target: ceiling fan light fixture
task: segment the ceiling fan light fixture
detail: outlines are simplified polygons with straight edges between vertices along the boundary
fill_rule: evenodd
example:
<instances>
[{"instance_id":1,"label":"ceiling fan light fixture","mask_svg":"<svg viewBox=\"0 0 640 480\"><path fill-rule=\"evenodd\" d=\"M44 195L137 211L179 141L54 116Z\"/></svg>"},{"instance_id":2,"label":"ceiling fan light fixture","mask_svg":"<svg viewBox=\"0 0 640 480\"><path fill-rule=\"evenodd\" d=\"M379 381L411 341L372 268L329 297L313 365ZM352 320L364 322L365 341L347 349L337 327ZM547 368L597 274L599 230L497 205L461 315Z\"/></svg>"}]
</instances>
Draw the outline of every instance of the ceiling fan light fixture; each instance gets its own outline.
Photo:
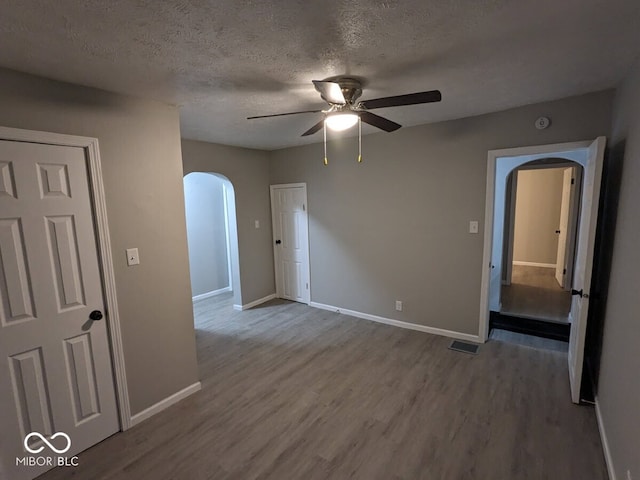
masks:
<instances>
[{"instance_id":1,"label":"ceiling fan light fixture","mask_svg":"<svg viewBox=\"0 0 640 480\"><path fill-rule=\"evenodd\" d=\"M337 112L339 113L328 114L325 120L325 123L327 127L334 131L342 131L352 127L357 123L358 119L358 115L352 112Z\"/></svg>"}]
</instances>

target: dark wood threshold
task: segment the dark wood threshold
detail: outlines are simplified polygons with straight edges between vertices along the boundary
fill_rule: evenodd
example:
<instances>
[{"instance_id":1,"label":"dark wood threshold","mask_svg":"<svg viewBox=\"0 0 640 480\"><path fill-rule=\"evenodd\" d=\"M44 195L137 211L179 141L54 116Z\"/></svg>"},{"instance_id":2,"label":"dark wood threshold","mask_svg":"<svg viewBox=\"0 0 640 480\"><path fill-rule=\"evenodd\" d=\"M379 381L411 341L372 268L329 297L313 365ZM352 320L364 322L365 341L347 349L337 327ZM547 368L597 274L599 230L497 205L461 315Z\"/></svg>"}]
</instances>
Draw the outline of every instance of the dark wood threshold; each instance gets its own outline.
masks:
<instances>
[{"instance_id":1,"label":"dark wood threshold","mask_svg":"<svg viewBox=\"0 0 640 480\"><path fill-rule=\"evenodd\" d=\"M502 314L498 312L490 311L490 329L495 328L556 340L568 342L570 337L570 325L534 319Z\"/></svg>"}]
</instances>

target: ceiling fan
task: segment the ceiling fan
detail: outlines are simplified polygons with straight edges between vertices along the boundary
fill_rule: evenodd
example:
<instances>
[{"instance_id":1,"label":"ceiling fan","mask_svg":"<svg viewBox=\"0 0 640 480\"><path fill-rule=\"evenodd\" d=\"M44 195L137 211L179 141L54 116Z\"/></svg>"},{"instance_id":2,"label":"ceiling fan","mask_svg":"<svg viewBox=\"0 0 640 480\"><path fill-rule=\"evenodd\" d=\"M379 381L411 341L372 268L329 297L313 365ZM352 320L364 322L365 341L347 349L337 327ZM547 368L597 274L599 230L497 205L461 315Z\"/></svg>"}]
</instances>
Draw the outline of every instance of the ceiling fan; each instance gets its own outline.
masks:
<instances>
[{"instance_id":1,"label":"ceiling fan","mask_svg":"<svg viewBox=\"0 0 640 480\"><path fill-rule=\"evenodd\" d=\"M362 82L354 77L341 76L321 81L313 80L313 84L322 97L328 104L330 108L323 110L312 110L266 115L247 117L247 119L256 119L308 113L323 113L325 117L302 134L302 136L308 136L317 132L325 126L333 130L345 130L356 124L358 120L390 133L402 127L400 124L370 112L374 109L437 102L442 100L441 92L437 90L428 91L361 101L357 101L362 93Z\"/></svg>"}]
</instances>

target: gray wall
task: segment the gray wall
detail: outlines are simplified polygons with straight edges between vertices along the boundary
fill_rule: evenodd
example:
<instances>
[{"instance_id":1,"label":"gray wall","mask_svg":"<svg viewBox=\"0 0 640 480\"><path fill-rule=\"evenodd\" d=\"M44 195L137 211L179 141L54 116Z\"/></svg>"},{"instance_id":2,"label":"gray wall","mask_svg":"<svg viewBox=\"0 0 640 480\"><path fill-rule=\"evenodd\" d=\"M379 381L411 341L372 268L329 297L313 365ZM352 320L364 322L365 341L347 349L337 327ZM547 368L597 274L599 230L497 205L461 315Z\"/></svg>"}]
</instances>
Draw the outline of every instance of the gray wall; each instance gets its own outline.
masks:
<instances>
[{"instance_id":1,"label":"gray wall","mask_svg":"<svg viewBox=\"0 0 640 480\"><path fill-rule=\"evenodd\" d=\"M586 140L609 134L613 91L607 91L470 118L402 129L391 134L374 134L363 137L363 164L356 163L357 139L346 138L329 142L329 166L323 166L323 149L321 143L271 152L271 183L308 182L311 262L311 295L312 301L405 321L474 335L478 335L487 155L487 150L542 144ZM541 115L550 116L554 124L547 130L535 130L534 121ZM479 220L481 227L480 235L467 234L469 220ZM393 305L396 299L404 301L404 312L396 312ZM393 119L392 109L384 113Z\"/></svg>"},{"instance_id":2,"label":"gray wall","mask_svg":"<svg viewBox=\"0 0 640 480\"><path fill-rule=\"evenodd\" d=\"M640 204L640 60L616 94L612 138L610 144L614 151L624 151L621 186L620 190L610 279L604 328L604 336L598 390L598 400L617 478L625 480L627 468L631 471L634 479L640 478L640 367L640 304L637 296L640 291L640 215L638 211Z\"/></svg>"},{"instance_id":3,"label":"gray wall","mask_svg":"<svg viewBox=\"0 0 640 480\"><path fill-rule=\"evenodd\" d=\"M563 183L563 169L548 169L519 170L517 174L516 205L514 236L514 251L513 260L518 261L549 264L556 264L558 244L558 235L554 232L559 228Z\"/></svg>"},{"instance_id":4,"label":"gray wall","mask_svg":"<svg viewBox=\"0 0 640 480\"><path fill-rule=\"evenodd\" d=\"M210 172L222 174L229 179L235 190L241 293L241 303L245 304L275 293L269 188L269 164L267 152L188 140L182 140L182 150L184 173L197 172ZM255 229L255 220L259 220L260 228Z\"/></svg>"},{"instance_id":5,"label":"gray wall","mask_svg":"<svg viewBox=\"0 0 640 480\"><path fill-rule=\"evenodd\" d=\"M195 296L222 289L229 286L229 270L227 244L227 234L225 226L225 204L224 180L212 174L194 172L184 176L184 183L187 233L192 296Z\"/></svg>"},{"instance_id":6,"label":"gray wall","mask_svg":"<svg viewBox=\"0 0 640 480\"><path fill-rule=\"evenodd\" d=\"M186 241L178 108L162 104L47 80L0 69L0 125L10 127L95 137L99 139L118 299L131 408L135 414L198 380ZM139 247L141 265L127 268L125 248Z\"/></svg>"}]
</instances>

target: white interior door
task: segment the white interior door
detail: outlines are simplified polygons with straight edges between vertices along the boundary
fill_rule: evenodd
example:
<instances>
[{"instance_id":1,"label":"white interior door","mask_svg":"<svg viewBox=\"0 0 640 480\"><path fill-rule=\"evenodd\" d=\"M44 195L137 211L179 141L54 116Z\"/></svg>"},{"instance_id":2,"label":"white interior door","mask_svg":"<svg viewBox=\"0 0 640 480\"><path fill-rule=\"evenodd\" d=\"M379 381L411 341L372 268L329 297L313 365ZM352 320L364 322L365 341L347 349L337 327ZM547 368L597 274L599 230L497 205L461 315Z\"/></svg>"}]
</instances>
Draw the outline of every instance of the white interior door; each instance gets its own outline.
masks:
<instances>
[{"instance_id":1,"label":"white interior door","mask_svg":"<svg viewBox=\"0 0 640 480\"><path fill-rule=\"evenodd\" d=\"M274 245L274 250L276 285L277 297L308 304L310 300L309 277L309 252L306 184L294 184L271 186L271 197Z\"/></svg>"},{"instance_id":2,"label":"white interior door","mask_svg":"<svg viewBox=\"0 0 640 480\"><path fill-rule=\"evenodd\" d=\"M71 446L64 456L71 457L119 430L114 385L105 319L90 320L90 312L104 310L101 281L84 149L80 148L0 140L0 413L0 478L30 479L51 468L16 465L16 457L58 456L48 446L36 438L27 444L34 449L44 447L40 454L26 452L23 442L28 433L36 432L45 437L60 450L67 446L64 437L55 434L61 431L70 437Z\"/></svg>"},{"instance_id":3,"label":"white interior door","mask_svg":"<svg viewBox=\"0 0 640 480\"><path fill-rule=\"evenodd\" d=\"M606 137L599 137L590 145L583 175L583 185L574 274L573 279L573 290L582 291L582 295L573 295L570 315L571 329L568 356L568 361L572 401L576 403L580 402L580 390L582 375L590 287L593 261L595 238L604 152L606 141Z\"/></svg>"},{"instance_id":4,"label":"white interior door","mask_svg":"<svg viewBox=\"0 0 640 480\"><path fill-rule=\"evenodd\" d=\"M566 262L567 244L569 224L569 218L573 172L573 168L566 168L563 172L563 185L561 201L560 218L558 229L559 231L555 278L561 287L565 288Z\"/></svg>"}]
</instances>

